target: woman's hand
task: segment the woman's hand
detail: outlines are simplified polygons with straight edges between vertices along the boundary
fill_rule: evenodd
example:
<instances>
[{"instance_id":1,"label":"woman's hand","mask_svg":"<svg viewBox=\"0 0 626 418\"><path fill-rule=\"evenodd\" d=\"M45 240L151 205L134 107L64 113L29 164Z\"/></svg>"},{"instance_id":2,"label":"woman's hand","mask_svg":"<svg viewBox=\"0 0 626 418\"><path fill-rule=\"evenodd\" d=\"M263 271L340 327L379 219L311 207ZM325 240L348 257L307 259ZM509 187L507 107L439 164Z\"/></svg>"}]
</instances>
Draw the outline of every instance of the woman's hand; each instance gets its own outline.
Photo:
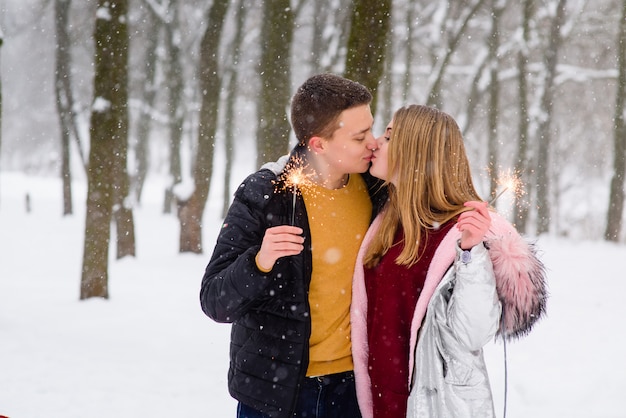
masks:
<instances>
[{"instance_id":1,"label":"woman's hand","mask_svg":"<svg viewBox=\"0 0 626 418\"><path fill-rule=\"evenodd\" d=\"M256 262L259 268L265 271L270 271L273 267L277 259L287 256L296 255L300 253L304 248L304 237L302 236L303 230L298 227L286 225L279 226L268 228L265 232L261 247L256 257Z\"/></svg>"},{"instance_id":2,"label":"woman's hand","mask_svg":"<svg viewBox=\"0 0 626 418\"><path fill-rule=\"evenodd\" d=\"M491 224L491 219L488 208L488 202L476 201L464 202L464 206L473 208L474 210L464 212L460 215L456 226L462 233L460 243L461 249L466 250L470 249L484 240L485 235L489 229Z\"/></svg>"}]
</instances>

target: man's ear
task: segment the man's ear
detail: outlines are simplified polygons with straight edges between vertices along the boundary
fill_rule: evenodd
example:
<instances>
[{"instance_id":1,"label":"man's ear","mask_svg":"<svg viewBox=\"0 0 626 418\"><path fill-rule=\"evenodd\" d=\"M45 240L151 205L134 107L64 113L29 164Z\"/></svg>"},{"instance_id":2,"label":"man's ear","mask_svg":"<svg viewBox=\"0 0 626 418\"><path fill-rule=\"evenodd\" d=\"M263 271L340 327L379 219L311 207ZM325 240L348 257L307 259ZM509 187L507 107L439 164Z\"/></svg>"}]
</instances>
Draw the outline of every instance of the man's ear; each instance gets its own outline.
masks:
<instances>
[{"instance_id":1,"label":"man's ear","mask_svg":"<svg viewBox=\"0 0 626 418\"><path fill-rule=\"evenodd\" d=\"M325 148L325 140L322 138L318 136L314 136L309 139L308 145L311 150L316 153L320 153L324 152Z\"/></svg>"}]
</instances>

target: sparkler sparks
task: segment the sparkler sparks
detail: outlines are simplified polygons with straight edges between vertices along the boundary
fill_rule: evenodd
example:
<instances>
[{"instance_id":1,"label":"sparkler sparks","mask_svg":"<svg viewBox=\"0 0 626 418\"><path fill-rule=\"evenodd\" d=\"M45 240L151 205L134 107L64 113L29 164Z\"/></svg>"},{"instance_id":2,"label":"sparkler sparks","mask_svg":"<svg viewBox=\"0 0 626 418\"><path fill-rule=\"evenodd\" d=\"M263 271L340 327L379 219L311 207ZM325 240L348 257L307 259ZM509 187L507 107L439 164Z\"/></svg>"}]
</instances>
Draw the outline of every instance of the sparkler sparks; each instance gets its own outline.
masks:
<instances>
[{"instance_id":1,"label":"sparkler sparks","mask_svg":"<svg viewBox=\"0 0 626 418\"><path fill-rule=\"evenodd\" d=\"M306 167L301 165L297 167L293 166L286 178L285 185L286 189L291 188L293 193L292 198L292 204L291 225L292 227L295 223L296 198L300 187L308 181L307 176L304 171Z\"/></svg>"},{"instance_id":2,"label":"sparkler sparks","mask_svg":"<svg viewBox=\"0 0 626 418\"><path fill-rule=\"evenodd\" d=\"M502 188L497 194L489 203L492 207L494 205L498 198L504 194L507 190L512 192L514 196L518 198L524 194L523 185L519 177L519 173L509 170L505 172L501 173L496 182L498 186Z\"/></svg>"}]
</instances>

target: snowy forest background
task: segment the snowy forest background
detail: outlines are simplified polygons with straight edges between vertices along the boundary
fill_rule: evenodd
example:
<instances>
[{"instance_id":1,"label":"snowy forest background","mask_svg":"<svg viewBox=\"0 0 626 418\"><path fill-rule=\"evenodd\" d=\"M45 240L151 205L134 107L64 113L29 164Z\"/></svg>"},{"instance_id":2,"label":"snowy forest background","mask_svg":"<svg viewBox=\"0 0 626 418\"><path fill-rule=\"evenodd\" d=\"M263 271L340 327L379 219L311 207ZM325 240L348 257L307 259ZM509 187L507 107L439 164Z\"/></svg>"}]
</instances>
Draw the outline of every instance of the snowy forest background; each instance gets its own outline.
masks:
<instances>
[{"instance_id":1,"label":"snowy forest background","mask_svg":"<svg viewBox=\"0 0 626 418\"><path fill-rule=\"evenodd\" d=\"M524 233L622 241L623 183L624 170L623 95L624 0L581 0L365 1L326 0L313 2L276 0L268 2L172 0L117 1L127 5L128 58L126 107L128 119L121 140L130 184L122 202L130 207L140 203L144 180L153 175L168 175L173 183L164 191L165 212L172 210L174 185L178 184L178 193L191 193L200 186L192 171L204 168L203 200L212 184L224 183L224 207L240 178L231 178L232 164L245 164L250 171L288 151L290 135L285 112L294 89L311 74L323 71L354 75L375 73L365 61L372 58L383 67L377 79L356 78L376 92L376 126L379 132L397 107L410 102L436 105L455 117L464 131L478 186L485 196L495 193L497 176L504 171L517 171L524 182L525 195L516 203L517 213L510 214ZM90 122L100 102L94 93L94 34L98 1L42 0L3 0L0 19L4 42L1 50L2 104L1 170L62 177L67 181L85 177L90 148ZM350 41L355 36L382 32L381 50L365 58ZM71 213L73 202L65 185L63 214ZM212 159L227 161L222 172L213 172ZM354 13L364 24L350 32ZM266 56L268 52L282 51L284 56ZM203 97L213 108L203 110ZM364 8L353 13L352 5ZM211 48L208 58L201 54Z\"/></svg>"},{"instance_id":2,"label":"snowy forest background","mask_svg":"<svg viewBox=\"0 0 626 418\"><path fill-rule=\"evenodd\" d=\"M525 195L504 194L497 206L527 235L538 240L548 271L550 294L547 317L529 337L509 347L509 416L624 417L624 335L609 319L625 316L619 263L626 253L622 228L626 137L623 121L626 74L626 0L318 0L211 0L0 0L0 104L2 108L0 149L0 413L12 418L130 416L234 416L235 403L226 392L229 328L203 317L197 300L201 277L234 187L261 163L286 153L293 141L285 111L293 91L310 75L324 71L347 74L375 91L375 134L380 134L396 108L407 103L428 103L452 114L463 129L478 188L486 199L496 192L499 172L516 171L524 182ZM498 415L503 408L502 346L494 342L487 350ZM92 203L107 207L104 229L89 229ZM101 185L109 200L90 199L91 180L111 174ZM107 60L102 55L116 35L127 34L128 48L111 49Z\"/></svg>"}]
</instances>

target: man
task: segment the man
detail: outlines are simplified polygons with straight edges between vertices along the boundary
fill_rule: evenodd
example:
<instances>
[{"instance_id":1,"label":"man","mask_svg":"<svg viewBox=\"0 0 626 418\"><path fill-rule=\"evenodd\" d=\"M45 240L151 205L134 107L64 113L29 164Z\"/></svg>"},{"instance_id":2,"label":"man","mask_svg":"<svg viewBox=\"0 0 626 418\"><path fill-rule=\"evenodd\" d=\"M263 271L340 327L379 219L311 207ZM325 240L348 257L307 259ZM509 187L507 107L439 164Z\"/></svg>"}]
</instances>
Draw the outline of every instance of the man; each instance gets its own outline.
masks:
<instances>
[{"instance_id":1,"label":"man","mask_svg":"<svg viewBox=\"0 0 626 418\"><path fill-rule=\"evenodd\" d=\"M238 402L238 418L329 417L360 417L355 391L350 339L351 282L358 248L372 218L372 208L385 198L378 183L367 172L376 143L372 132L371 93L360 84L332 74L321 74L310 78L296 91L291 104L291 122L298 142L285 165L273 164L249 176L237 189L203 278L200 296L203 311L215 321L232 323L229 376L229 391Z\"/></svg>"}]
</instances>

